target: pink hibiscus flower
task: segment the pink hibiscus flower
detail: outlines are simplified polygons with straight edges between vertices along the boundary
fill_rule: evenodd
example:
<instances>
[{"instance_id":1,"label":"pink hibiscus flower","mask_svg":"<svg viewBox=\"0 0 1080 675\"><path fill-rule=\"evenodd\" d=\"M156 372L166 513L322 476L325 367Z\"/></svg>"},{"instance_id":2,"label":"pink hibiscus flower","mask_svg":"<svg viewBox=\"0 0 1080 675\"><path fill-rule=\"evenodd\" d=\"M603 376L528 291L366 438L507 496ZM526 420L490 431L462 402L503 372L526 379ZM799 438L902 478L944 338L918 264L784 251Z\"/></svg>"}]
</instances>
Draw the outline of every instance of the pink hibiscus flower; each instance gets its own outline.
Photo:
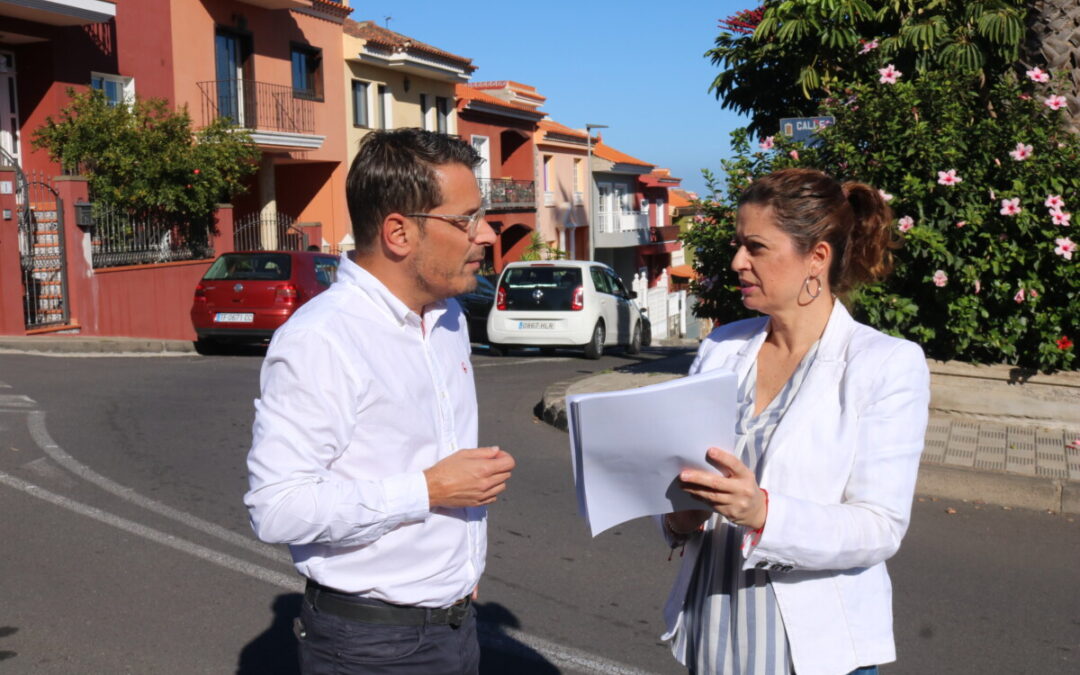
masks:
<instances>
[{"instance_id":1,"label":"pink hibiscus flower","mask_svg":"<svg viewBox=\"0 0 1080 675\"><path fill-rule=\"evenodd\" d=\"M1017 144L1014 150L1009 152L1009 155L1016 161L1023 161L1031 157L1034 148L1030 145L1026 145L1022 142Z\"/></svg>"},{"instance_id":2,"label":"pink hibiscus flower","mask_svg":"<svg viewBox=\"0 0 1080 675\"><path fill-rule=\"evenodd\" d=\"M938 171L938 178L937 182L942 185L949 186L962 182L962 178L957 175L956 169L950 169L947 171Z\"/></svg>"},{"instance_id":3,"label":"pink hibiscus flower","mask_svg":"<svg viewBox=\"0 0 1080 675\"><path fill-rule=\"evenodd\" d=\"M865 54L879 47L879 43L875 40L871 40L864 43L858 54Z\"/></svg>"},{"instance_id":4,"label":"pink hibiscus flower","mask_svg":"<svg viewBox=\"0 0 1080 675\"><path fill-rule=\"evenodd\" d=\"M940 270L936 270L932 278L933 283L938 287L944 287L948 282L948 276L944 271L939 269Z\"/></svg>"},{"instance_id":5,"label":"pink hibiscus flower","mask_svg":"<svg viewBox=\"0 0 1080 675\"><path fill-rule=\"evenodd\" d=\"M1076 250L1076 244L1068 237L1054 239L1057 245L1053 251L1067 260L1072 260L1072 255Z\"/></svg>"},{"instance_id":6,"label":"pink hibiscus flower","mask_svg":"<svg viewBox=\"0 0 1080 675\"><path fill-rule=\"evenodd\" d=\"M1044 105L1055 111L1067 106L1067 102L1064 96L1060 95L1051 95L1043 100Z\"/></svg>"},{"instance_id":7,"label":"pink hibiscus flower","mask_svg":"<svg viewBox=\"0 0 1080 675\"><path fill-rule=\"evenodd\" d=\"M1001 215L1013 216L1018 214L1023 210L1019 203L1020 202L1019 198L1014 198L1012 199L1001 199L1001 205L1002 207L1000 211Z\"/></svg>"},{"instance_id":8,"label":"pink hibiscus flower","mask_svg":"<svg viewBox=\"0 0 1080 675\"><path fill-rule=\"evenodd\" d=\"M1038 83L1046 83L1050 78L1048 73L1037 67L1036 67L1026 71L1026 76L1032 81Z\"/></svg>"},{"instance_id":9,"label":"pink hibiscus flower","mask_svg":"<svg viewBox=\"0 0 1080 675\"><path fill-rule=\"evenodd\" d=\"M1023 303L1025 298L1025 292L1023 288L1022 288L1014 295L1013 300L1018 303Z\"/></svg>"},{"instance_id":10,"label":"pink hibiscus flower","mask_svg":"<svg viewBox=\"0 0 1080 675\"><path fill-rule=\"evenodd\" d=\"M879 189L879 193L882 198L886 203L891 202L895 197L891 194Z\"/></svg>"},{"instance_id":11,"label":"pink hibiscus flower","mask_svg":"<svg viewBox=\"0 0 1080 675\"><path fill-rule=\"evenodd\" d=\"M1054 210L1050 212L1053 224L1061 226L1069 226L1071 218L1071 214L1060 210Z\"/></svg>"},{"instance_id":12,"label":"pink hibiscus flower","mask_svg":"<svg viewBox=\"0 0 1080 675\"><path fill-rule=\"evenodd\" d=\"M1060 195L1048 195L1044 205L1053 211L1056 210L1060 210L1064 208L1064 202Z\"/></svg>"},{"instance_id":13,"label":"pink hibiscus flower","mask_svg":"<svg viewBox=\"0 0 1080 675\"><path fill-rule=\"evenodd\" d=\"M908 216L904 216L898 220L898 229L902 232L906 232L910 230L914 225L914 221L912 217Z\"/></svg>"},{"instance_id":14,"label":"pink hibiscus flower","mask_svg":"<svg viewBox=\"0 0 1080 675\"><path fill-rule=\"evenodd\" d=\"M789 151L789 155L792 159L797 160L799 160L799 155L798 151L793 149L794 150Z\"/></svg>"},{"instance_id":15,"label":"pink hibiscus flower","mask_svg":"<svg viewBox=\"0 0 1080 675\"><path fill-rule=\"evenodd\" d=\"M894 85L902 74L902 72L896 69L893 64L889 64L884 68L879 69L880 78L879 83Z\"/></svg>"},{"instance_id":16,"label":"pink hibiscus flower","mask_svg":"<svg viewBox=\"0 0 1080 675\"><path fill-rule=\"evenodd\" d=\"M759 146L760 150L769 150L773 148L774 144L774 136L769 136L760 141Z\"/></svg>"}]
</instances>

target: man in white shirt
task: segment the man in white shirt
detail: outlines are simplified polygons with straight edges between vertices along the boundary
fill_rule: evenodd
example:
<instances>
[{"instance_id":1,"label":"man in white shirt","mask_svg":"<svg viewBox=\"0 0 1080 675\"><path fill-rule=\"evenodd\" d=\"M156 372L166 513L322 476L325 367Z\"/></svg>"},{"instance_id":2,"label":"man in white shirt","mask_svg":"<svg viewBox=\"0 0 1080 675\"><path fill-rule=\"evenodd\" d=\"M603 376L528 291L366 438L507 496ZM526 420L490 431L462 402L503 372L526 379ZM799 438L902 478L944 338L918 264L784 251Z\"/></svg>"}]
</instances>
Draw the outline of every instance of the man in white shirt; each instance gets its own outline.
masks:
<instances>
[{"instance_id":1,"label":"man in white shirt","mask_svg":"<svg viewBox=\"0 0 1080 675\"><path fill-rule=\"evenodd\" d=\"M477 405L466 324L458 303L447 299L472 289L487 246L496 238L486 221L473 168L480 159L472 147L457 138L418 129L375 131L365 138L347 177L347 198L356 243L355 264L343 256L334 285L299 309L273 336L261 373L261 389L248 459L250 490L245 497L255 532L264 542L289 544L297 570L309 580L297 625L302 673L309 675L328 673L478 673L479 654L473 600L486 556L486 508L505 488L515 461L498 447L477 448Z\"/></svg>"}]
</instances>

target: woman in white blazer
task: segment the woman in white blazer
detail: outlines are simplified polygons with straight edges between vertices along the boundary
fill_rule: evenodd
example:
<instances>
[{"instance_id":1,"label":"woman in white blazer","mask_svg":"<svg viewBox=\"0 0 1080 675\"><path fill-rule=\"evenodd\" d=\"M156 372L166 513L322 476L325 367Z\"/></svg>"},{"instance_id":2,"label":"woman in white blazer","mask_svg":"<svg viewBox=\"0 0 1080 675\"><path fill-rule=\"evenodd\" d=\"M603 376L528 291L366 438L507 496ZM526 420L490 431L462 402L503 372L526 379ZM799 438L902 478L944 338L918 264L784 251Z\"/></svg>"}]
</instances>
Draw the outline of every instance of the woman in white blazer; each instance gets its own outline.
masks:
<instances>
[{"instance_id":1,"label":"woman in white blazer","mask_svg":"<svg viewBox=\"0 0 1080 675\"><path fill-rule=\"evenodd\" d=\"M876 665L895 661L890 582L884 562L897 551L907 528L927 419L930 376L920 347L855 322L839 299L859 284L879 280L891 271L892 214L877 190L860 183L840 183L818 171L788 168L755 181L740 198L733 263L745 306L766 315L718 327L704 340L690 373L722 368L737 373L740 384L740 431L735 449L709 449L708 459L719 471L684 470L680 475L682 488L703 502L707 510L669 513L660 520L669 544L684 547L681 568L664 612L674 655L694 673L833 675L876 672Z\"/></svg>"}]
</instances>

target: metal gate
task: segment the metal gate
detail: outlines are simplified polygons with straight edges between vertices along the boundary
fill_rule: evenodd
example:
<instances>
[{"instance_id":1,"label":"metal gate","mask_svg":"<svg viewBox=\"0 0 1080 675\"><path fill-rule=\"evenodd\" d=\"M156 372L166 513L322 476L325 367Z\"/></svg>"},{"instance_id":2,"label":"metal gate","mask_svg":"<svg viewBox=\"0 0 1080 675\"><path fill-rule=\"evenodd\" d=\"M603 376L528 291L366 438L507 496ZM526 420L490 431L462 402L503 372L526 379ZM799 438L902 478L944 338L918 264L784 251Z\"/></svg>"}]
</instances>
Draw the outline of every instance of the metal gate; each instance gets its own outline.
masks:
<instances>
[{"instance_id":1,"label":"metal gate","mask_svg":"<svg viewBox=\"0 0 1080 675\"><path fill-rule=\"evenodd\" d=\"M66 261L64 253L64 229L63 204L57 192L42 173L25 174L16 166L16 198L21 268L24 288L24 319L27 330L44 327L69 324L69 311Z\"/></svg>"},{"instance_id":2,"label":"metal gate","mask_svg":"<svg viewBox=\"0 0 1080 675\"><path fill-rule=\"evenodd\" d=\"M234 227L234 250L283 250L304 251L309 245L307 233L294 226L295 217L280 213L262 217L258 212L236 219Z\"/></svg>"}]
</instances>

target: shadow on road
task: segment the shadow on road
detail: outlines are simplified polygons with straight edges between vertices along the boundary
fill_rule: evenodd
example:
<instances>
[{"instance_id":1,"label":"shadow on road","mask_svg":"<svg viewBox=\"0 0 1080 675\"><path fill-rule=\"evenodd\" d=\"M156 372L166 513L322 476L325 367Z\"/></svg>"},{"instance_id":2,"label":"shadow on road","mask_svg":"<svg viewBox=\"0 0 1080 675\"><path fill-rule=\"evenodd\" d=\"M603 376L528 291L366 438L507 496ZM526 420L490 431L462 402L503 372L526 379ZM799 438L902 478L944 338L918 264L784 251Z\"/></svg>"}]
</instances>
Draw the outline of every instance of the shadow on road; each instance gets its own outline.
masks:
<instances>
[{"instance_id":1,"label":"shadow on road","mask_svg":"<svg viewBox=\"0 0 1080 675\"><path fill-rule=\"evenodd\" d=\"M504 675L511 672L517 675L558 675L561 671L540 653L528 645L512 637L504 631L508 628L515 629L520 627L520 622L515 615L502 605L497 603L477 603L479 641L481 648L480 675Z\"/></svg>"},{"instance_id":2,"label":"shadow on road","mask_svg":"<svg viewBox=\"0 0 1080 675\"><path fill-rule=\"evenodd\" d=\"M498 603L477 603L479 640L481 647L480 675L503 675L507 673L518 675L558 675L561 671L533 648L506 634L505 628L518 628L521 624L515 615ZM297 642L293 632L293 621L300 613L302 594L279 594L272 606L274 616L271 625L262 633L244 647L240 654L236 675L297 675L299 671ZM15 653L0 651L0 659L13 656ZM0 627L0 637L5 636L4 629Z\"/></svg>"},{"instance_id":3,"label":"shadow on road","mask_svg":"<svg viewBox=\"0 0 1080 675\"><path fill-rule=\"evenodd\" d=\"M18 631L18 628L11 626L0 626L0 638L7 637ZM2 661L13 658L17 656L17 652L12 651L0 650L0 661Z\"/></svg>"},{"instance_id":4,"label":"shadow on road","mask_svg":"<svg viewBox=\"0 0 1080 675\"><path fill-rule=\"evenodd\" d=\"M262 633L244 647L240 654L236 675L296 675L299 671L297 642L292 629L294 619L300 614L302 595L298 593L278 595L272 606L274 616L271 625Z\"/></svg>"}]
</instances>

